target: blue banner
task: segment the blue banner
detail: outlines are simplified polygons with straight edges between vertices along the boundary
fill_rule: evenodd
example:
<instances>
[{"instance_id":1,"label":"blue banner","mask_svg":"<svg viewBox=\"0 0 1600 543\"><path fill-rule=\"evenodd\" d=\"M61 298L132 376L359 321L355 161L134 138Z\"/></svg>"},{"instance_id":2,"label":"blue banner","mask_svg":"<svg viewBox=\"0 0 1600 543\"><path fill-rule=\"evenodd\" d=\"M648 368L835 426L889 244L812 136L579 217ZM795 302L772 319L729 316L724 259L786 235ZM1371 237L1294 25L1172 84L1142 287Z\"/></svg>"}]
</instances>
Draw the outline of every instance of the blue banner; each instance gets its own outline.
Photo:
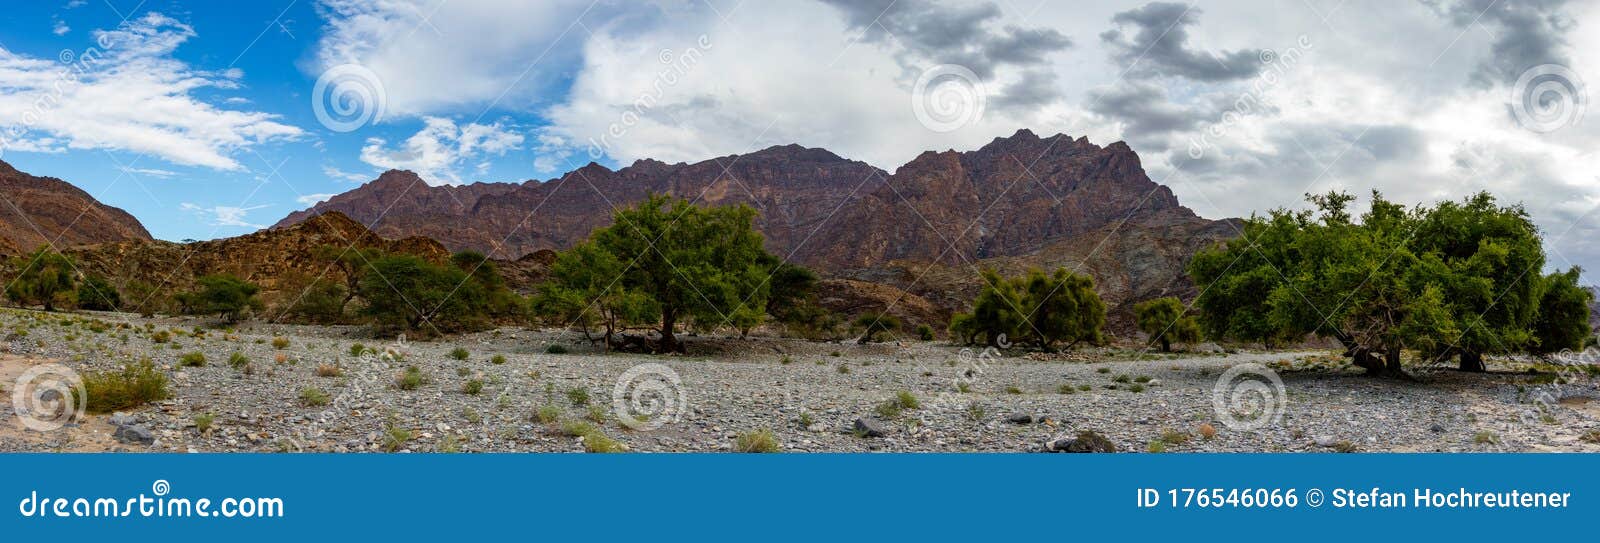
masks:
<instances>
[{"instance_id":1,"label":"blue banner","mask_svg":"<svg viewBox=\"0 0 1600 543\"><path fill-rule=\"evenodd\" d=\"M220 455L17 454L0 456L7 475L0 483L0 532L13 542L34 540L31 536L94 538L271 540L352 538L356 540L511 537L521 540L614 540L639 537L708 540L973 540L1117 538L1344 540L1357 536L1451 538L1590 536L1597 508L1600 456L1519 454L1363 454L983 455L979 454L589 455L534 454L418 455Z\"/></svg>"}]
</instances>

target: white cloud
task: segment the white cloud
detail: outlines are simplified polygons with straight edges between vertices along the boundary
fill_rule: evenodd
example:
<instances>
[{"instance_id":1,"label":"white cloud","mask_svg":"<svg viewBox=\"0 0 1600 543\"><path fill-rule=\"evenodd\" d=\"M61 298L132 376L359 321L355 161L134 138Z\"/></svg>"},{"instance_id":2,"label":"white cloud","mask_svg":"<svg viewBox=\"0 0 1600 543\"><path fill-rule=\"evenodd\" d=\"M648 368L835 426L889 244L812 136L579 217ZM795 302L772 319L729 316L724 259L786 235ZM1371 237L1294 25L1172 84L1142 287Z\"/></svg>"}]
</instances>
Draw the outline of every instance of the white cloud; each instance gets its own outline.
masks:
<instances>
[{"instance_id":1,"label":"white cloud","mask_svg":"<svg viewBox=\"0 0 1600 543\"><path fill-rule=\"evenodd\" d=\"M323 166L322 170L324 174L330 178L337 180L355 183L364 183L371 180L376 177L375 175L347 172L335 167L329 166Z\"/></svg>"},{"instance_id":2,"label":"white cloud","mask_svg":"<svg viewBox=\"0 0 1600 543\"><path fill-rule=\"evenodd\" d=\"M71 31L71 28L63 21L59 19L54 19L51 33L57 36L65 35Z\"/></svg>"},{"instance_id":3,"label":"white cloud","mask_svg":"<svg viewBox=\"0 0 1600 543\"><path fill-rule=\"evenodd\" d=\"M450 119L439 117L424 117L424 126L420 131L391 147L386 139L369 138L361 151L361 161L380 169L404 169L414 171L430 184L459 184L463 181L457 170L469 161L494 156L502 156L508 151L520 148L525 137L507 129L498 122L486 125L474 123L460 126Z\"/></svg>"},{"instance_id":4,"label":"white cloud","mask_svg":"<svg viewBox=\"0 0 1600 543\"><path fill-rule=\"evenodd\" d=\"M357 63L373 71L382 83L389 113L403 117L442 113L479 113L492 102L509 109L525 109L529 103L539 99L542 87L560 78L586 33L574 23L581 16L596 16L611 8L580 0L549 0L537 2L506 2L498 0L455 0L443 3L432 0L321 0L318 7L327 20L315 57L317 72L346 63Z\"/></svg>"},{"instance_id":5,"label":"white cloud","mask_svg":"<svg viewBox=\"0 0 1600 543\"><path fill-rule=\"evenodd\" d=\"M190 26L153 12L118 28L94 32L96 46L71 53L69 65L54 59L33 58L0 49L0 129L9 149L21 149L28 141L37 147L48 138L51 149L111 149L152 155L173 163L227 170L242 169L230 152L269 141L299 136L302 130L278 122L273 114L220 108L193 95L202 89L238 89L240 71L211 72L197 69L171 56L177 47L196 35Z\"/></svg>"},{"instance_id":6,"label":"white cloud","mask_svg":"<svg viewBox=\"0 0 1600 543\"><path fill-rule=\"evenodd\" d=\"M266 228L265 225L248 222L246 219L249 212L269 207L265 205L247 207L229 206L217 206L205 207L188 202L180 203L180 209L190 212L214 226L223 227L238 227L258 229Z\"/></svg>"},{"instance_id":7,"label":"white cloud","mask_svg":"<svg viewBox=\"0 0 1600 543\"><path fill-rule=\"evenodd\" d=\"M318 193L316 194L311 194L303 195L297 198L296 201L303 206L308 207L312 206L318 203L329 199L337 194L325 193Z\"/></svg>"},{"instance_id":8,"label":"white cloud","mask_svg":"<svg viewBox=\"0 0 1600 543\"><path fill-rule=\"evenodd\" d=\"M169 178L178 174L169 170L149 168L141 168L125 166L119 166L119 171L128 174L164 178Z\"/></svg>"}]
</instances>

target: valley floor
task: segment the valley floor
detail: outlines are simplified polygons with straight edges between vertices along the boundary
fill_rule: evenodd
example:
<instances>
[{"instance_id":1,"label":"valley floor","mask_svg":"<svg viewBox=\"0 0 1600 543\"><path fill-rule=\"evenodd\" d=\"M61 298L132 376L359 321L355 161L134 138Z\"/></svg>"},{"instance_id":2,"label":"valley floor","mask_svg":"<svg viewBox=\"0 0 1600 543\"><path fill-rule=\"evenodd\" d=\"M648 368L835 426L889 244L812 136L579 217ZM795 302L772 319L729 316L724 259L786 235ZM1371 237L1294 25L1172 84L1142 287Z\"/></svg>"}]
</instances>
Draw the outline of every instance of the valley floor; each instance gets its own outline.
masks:
<instances>
[{"instance_id":1,"label":"valley floor","mask_svg":"<svg viewBox=\"0 0 1600 543\"><path fill-rule=\"evenodd\" d=\"M0 451L416 451L568 452L585 450L583 442L560 428L585 419L631 451L730 451L741 434L767 428L783 451L1039 451L1048 442L1087 430L1102 434L1124 451L1213 452L1252 451L1600 451L1600 394L1592 377L1574 375L1565 383L1527 372L1527 361L1494 360L1489 374L1465 374L1442 368L1412 367L1418 382L1366 379L1325 352L1258 352L1157 355L1108 348L1057 355L978 352L937 342L823 343L771 338L693 338L694 351L719 355L653 356L600 353L570 332L504 329L427 343L366 339L367 329L243 323L235 332L207 328L203 338L191 333L201 321L112 314L62 315L0 310L6 354L0 354L0 383L8 399L28 385L16 382L30 367L57 362L79 373L117 368L126 360L149 357L170 380L173 397L120 415L91 414L50 433L24 429L22 412L0 409ZM1257 363L1282 380L1281 394L1267 379L1254 386L1218 382L1230 369ZM357 342L404 354L402 359L350 355ZM425 383L403 391L395 383L408 365L420 369ZM629 427L618 418L635 406L665 408ZM858 418L873 418L886 435L869 438L854 430ZM138 426L154 442L112 437L118 426ZM916 397L917 408L881 409L902 390ZM302 398L309 387L325 393L331 403L312 407ZM180 355L203 352L206 366L179 367ZM151 340L154 330L175 330L165 344ZM196 427L196 417L215 416L207 432ZM320 366L338 366L340 376L318 376ZM633 387L617 385L624 376L643 376ZM457 347L467 351L465 361L450 356ZM571 352L551 355L551 344Z\"/></svg>"}]
</instances>

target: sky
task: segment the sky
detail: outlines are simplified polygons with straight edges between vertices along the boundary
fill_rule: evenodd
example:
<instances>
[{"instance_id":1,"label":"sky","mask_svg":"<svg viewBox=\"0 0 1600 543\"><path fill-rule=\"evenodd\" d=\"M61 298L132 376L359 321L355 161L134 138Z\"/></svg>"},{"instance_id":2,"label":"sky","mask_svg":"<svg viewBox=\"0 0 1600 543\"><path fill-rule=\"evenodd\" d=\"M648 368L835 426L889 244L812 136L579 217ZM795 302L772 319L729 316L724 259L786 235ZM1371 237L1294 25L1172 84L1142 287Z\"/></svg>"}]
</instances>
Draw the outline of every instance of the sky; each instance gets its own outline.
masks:
<instances>
[{"instance_id":1,"label":"sky","mask_svg":"<svg viewBox=\"0 0 1600 543\"><path fill-rule=\"evenodd\" d=\"M251 2L152 0L43 0L10 3L0 25L0 158L29 173L63 178L139 218L158 239L207 239L245 234L393 168L411 169L433 184L547 180L592 161L618 168L641 158L692 162L789 143L821 148L892 171L925 150L970 150L1020 129L1131 145L1150 175L1203 217L1223 218L1304 205L1303 194L1342 190L1415 204L1462 198L1481 189L1526 206L1545 234L1551 268L1600 268L1600 120L1586 118L1591 85L1600 79L1600 0L1491 0L1216 2L1196 3L1040 0L708 0L507 2L486 0L266 0Z\"/></svg>"}]
</instances>

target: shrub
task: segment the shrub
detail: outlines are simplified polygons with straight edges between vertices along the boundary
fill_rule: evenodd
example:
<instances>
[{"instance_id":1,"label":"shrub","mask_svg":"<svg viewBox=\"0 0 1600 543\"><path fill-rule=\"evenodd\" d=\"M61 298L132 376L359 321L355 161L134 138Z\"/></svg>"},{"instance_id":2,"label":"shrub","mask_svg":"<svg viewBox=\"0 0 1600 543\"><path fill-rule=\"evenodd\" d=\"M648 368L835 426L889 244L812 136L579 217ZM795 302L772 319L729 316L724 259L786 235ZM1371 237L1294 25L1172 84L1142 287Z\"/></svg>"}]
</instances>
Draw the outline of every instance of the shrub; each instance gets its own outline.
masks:
<instances>
[{"instance_id":1,"label":"shrub","mask_svg":"<svg viewBox=\"0 0 1600 543\"><path fill-rule=\"evenodd\" d=\"M309 407L315 407L327 405L331 401L327 393L315 387L307 387L302 389L299 395L299 399L302 405Z\"/></svg>"},{"instance_id":2,"label":"shrub","mask_svg":"<svg viewBox=\"0 0 1600 543\"><path fill-rule=\"evenodd\" d=\"M559 420L562 413L559 407L551 404L547 404L539 408L535 413L535 419L542 424L553 424Z\"/></svg>"},{"instance_id":3,"label":"shrub","mask_svg":"<svg viewBox=\"0 0 1600 543\"><path fill-rule=\"evenodd\" d=\"M403 428L391 422L386 427L384 434L383 445L383 449L388 452L394 452L400 450L408 442L412 439L412 432L408 429Z\"/></svg>"},{"instance_id":4,"label":"shrub","mask_svg":"<svg viewBox=\"0 0 1600 543\"><path fill-rule=\"evenodd\" d=\"M1076 388L1070 384L1063 384L1059 385L1057 390L1058 394L1072 394L1076 392Z\"/></svg>"},{"instance_id":5,"label":"shrub","mask_svg":"<svg viewBox=\"0 0 1600 543\"><path fill-rule=\"evenodd\" d=\"M1024 393L1019 387L1013 385L1011 386L1007 386L1005 390L1006 393L1016 395Z\"/></svg>"},{"instance_id":6,"label":"shrub","mask_svg":"<svg viewBox=\"0 0 1600 543\"><path fill-rule=\"evenodd\" d=\"M277 336L272 339L272 346L276 349L285 349L290 345L290 341L285 337L281 336Z\"/></svg>"},{"instance_id":7,"label":"shrub","mask_svg":"<svg viewBox=\"0 0 1600 543\"><path fill-rule=\"evenodd\" d=\"M909 391L900 391L896 393L895 402L905 409L920 409L920 403L917 397Z\"/></svg>"},{"instance_id":8,"label":"shrub","mask_svg":"<svg viewBox=\"0 0 1600 543\"><path fill-rule=\"evenodd\" d=\"M1104 342L1105 306L1096 292L1092 278L1059 268L1049 275L1040 270L1032 270L1022 277L1006 278L991 270L980 271L984 285L973 305L973 313L957 313L951 320L951 333L964 343L984 342L997 346L1006 341L1030 342L1042 350L1051 350L1057 342L1067 342L1069 348L1081 342L1096 344Z\"/></svg>"},{"instance_id":9,"label":"shrub","mask_svg":"<svg viewBox=\"0 0 1600 543\"><path fill-rule=\"evenodd\" d=\"M153 343L161 344L168 343L171 339L171 333L166 330L160 330L151 334L150 338Z\"/></svg>"},{"instance_id":10,"label":"shrub","mask_svg":"<svg viewBox=\"0 0 1600 543\"><path fill-rule=\"evenodd\" d=\"M1187 311L1181 301L1174 297L1164 297L1137 303L1134 308L1137 327L1150 337L1150 341L1160 344L1163 352L1170 352L1172 342L1193 344L1201 339L1200 327L1194 316L1183 314Z\"/></svg>"},{"instance_id":11,"label":"shrub","mask_svg":"<svg viewBox=\"0 0 1600 543\"><path fill-rule=\"evenodd\" d=\"M179 358L179 365L185 367L200 367L205 366L207 361L205 355L200 352L191 352L183 355Z\"/></svg>"},{"instance_id":12,"label":"shrub","mask_svg":"<svg viewBox=\"0 0 1600 543\"><path fill-rule=\"evenodd\" d=\"M1202 437L1203 439L1208 440L1213 439L1217 433L1217 429L1212 425L1208 423L1203 423L1197 428L1198 432Z\"/></svg>"},{"instance_id":13,"label":"shrub","mask_svg":"<svg viewBox=\"0 0 1600 543\"><path fill-rule=\"evenodd\" d=\"M319 377L339 377L343 375L342 368L335 364L319 364L315 370L314 374Z\"/></svg>"},{"instance_id":14,"label":"shrub","mask_svg":"<svg viewBox=\"0 0 1600 543\"><path fill-rule=\"evenodd\" d=\"M454 359L459 361L463 361L467 360L469 356L469 352L467 349L460 347L456 347L450 351L449 356Z\"/></svg>"},{"instance_id":15,"label":"shrub","mask_svg":"<svg viewBox=\"0 0 1600 543\"><path fill-rule=\"evenodd\" d=\"M590 393L586 388L580 387L573 387L566 390L565 394L573 406L584 406L588 404L590 400Z\"/></svg>"},{"instance_id":16,"label":"shrub","mask_svg":"<svg viewBox=\"0 0 1600 543\"><path fill-rule=\"evenodd\" d=\"M839 364L836 369L837 373L842 374L849 374L851 371L849 367L844 364Z\"/></svg>"},{"instance_id":17,"label":"shrub","mask_svg":"<svg viewBox=\"0 0 1600 543\"><path fill-rule=\"evenodd\" d=\"M137 363L129 362L119 371L90 372L83 375L83 382L87 409L91 412L106 412L132 408L147 403L166 399L170 397L166 377L158 371L149 359L142 359Z\"/></svg>"},{"instance_id":18,"label":"shrub","mask_svg":"<svg viewBox=\"0 0 1600 543\"><path fill-rule=\"evenodd\" d=\"M935 336L932 328L929 325L923 324L916 327L916 332L920 340L925 341L931 341L935 339Z\"/></svg>"},{"instance_id":19,"label":"shrub","mask_svg":"<svg viewBox=\"0 0 1600 543\"><path fill-rule=\"evenodd\" d=\"M349 354L354 357L359 357L369 350L363 343L355 343L350 346L348 350Z\"/></svg>"},{"instance_id":20,"label":"shrub","mask_svg":"<svg viewBox=\"0 0 1600 543\"><path fill-rule=\"evenodd\" d=\"M558 344L551 344L546 348L545 352L548 354L567 354L568 350L565 346Z\"/></svg>"},{"instance_id":21,"label":"shrub","mask_svg":"<svg viewBox=\"0 0 1600 543\"><path fill-rule=\"evenodd\" d=\"M1163 431L1163 432L1159 440L1167 444L1176 445L1183 444L1188 442L1190 438L1189 434L1174 430L1168 429Z\"/></svg>"},{"instance_id":22,"label":"shrub","mask_svg":"<svg viewBox=\"0 0 1600 543\"><path fill-rule=\"evenodd\" d=\"M496 365L500 365L504 364L508 361L505 356L500 354L497 354L491 357L491 363Z\"/></svg>"},{"instance_id":23,"label":"shrub","mask_svg":"<svg viewBox=\"0 0 1600 543\"><path fill-rule=\"evenodd\" d=\"M478 379L473 379L466 382L463 387L463 392L470 395L477 395L482 392L484 385L483 381Z\"/></svg>"},{"instance_id":24,"label":"shrub","mask_svg":"<svg viewBox=\"0 0 1600 543\"><path fill-rule=\"evenodd\" d=\"M571 437L578 437L599 431L593 425L587 422L579 420L569 420L562 423L561 432L565 435Z\"/></svg>"},{"instance_id":25,"label":"shrub","mask_svg":"<svg viewBox=\"0 0 1600 543\"><path fill-rule=\"evenodd\" d=\"M1166 443L1159 440L1152 440L1147 446L1147 452L1154 453L1162 453L1166 452Z\"/></svg>"},{"instance_id":26,"label":"shrub","mask_svg":"<svg viewBox=\"0 0 1600 543\"><path fill-rule=\"evenodd\" d=\"M218 315L225 321L230 323L235 322L248 310L259 310L264 306L257 296L260 290L259 286L229 274L215 274L201 277L198 282L200 290L183 295L187 302L189 313Z\"/></svg>"},{"instance_id":27,"label":"shrub","mask_svg":"<svg viewBox=\"0 0 1600 543\"><path fill-rule=\"evenodd\" d=\"M242 368L250 363L249 357L240 352L235 352L230 355L228 362L229 366L237 370Z\"/></svg>"},{"instance_id":28,"label":"shrub","mask_svg":"<svg viewBox=\"0 0 1600 543\"><path fill-rule=\"evenodd\" d=\"M586 452L593 453L612 453L625 451L626 449L621 443L613 439L596 429L591 429L591 431L583 435L583 441Z\"/></svg>"},{"instance_id":29,"label":"shrub","mask_svg":"<svg viewBox=\"0 0 1600 543\"><path fill-rule=\"evenodd\" d=\"M215 415L211 413L198 414L192 419L198 432L202 434L208 433L212 426L215 420Z\"/></svg>"},{"instance_id":30,"label":"shrub","mask_svg":"<svg viewBox=\"0 0 1600 543\"><path fill-rule=\"evenodd\" d=\"M397 380L397 388L408 391L414 390L430 381L418 366L408 366Z\"/></svg>"},{"instance_id":31,"label":"shrub","mask_svg":"<svg viewBox=\"0 0 1600 543\"><path fill-rule=\"evenodd\" d=\"M735 441L735 451L749 453L768 453L779 452L780 446L774 434L769 429L759 429L754 431L738 434Z\"/></svg>"},{"instance_id":32,"label":"shrub","mask_svg":"<svg viewBox=\"0 0 1600 543\"><path fill-rule=\"evenodd\" d=\"M858 339L858 343L864 344L878 340L878 335L884 332L889 332L899 329L901 324L898 318L886 314L869 313L859 316L855 321L855 325L863 329L863 335Z\"/></svg>"},{"instance_id":33,"label":"shrub","mask_svg":"<svg viewBox=\"0 0 1600 543\"><path fill-rule=\"evenodd\" d=\"M22 271L5 288L5 296L20 305L41 304L46 311L54 311L58 305L72 306L75 296L76 266L69 257L42 246L29 255L14 257L10 263L10 268Z\"/></svg>"}]
</instances>

